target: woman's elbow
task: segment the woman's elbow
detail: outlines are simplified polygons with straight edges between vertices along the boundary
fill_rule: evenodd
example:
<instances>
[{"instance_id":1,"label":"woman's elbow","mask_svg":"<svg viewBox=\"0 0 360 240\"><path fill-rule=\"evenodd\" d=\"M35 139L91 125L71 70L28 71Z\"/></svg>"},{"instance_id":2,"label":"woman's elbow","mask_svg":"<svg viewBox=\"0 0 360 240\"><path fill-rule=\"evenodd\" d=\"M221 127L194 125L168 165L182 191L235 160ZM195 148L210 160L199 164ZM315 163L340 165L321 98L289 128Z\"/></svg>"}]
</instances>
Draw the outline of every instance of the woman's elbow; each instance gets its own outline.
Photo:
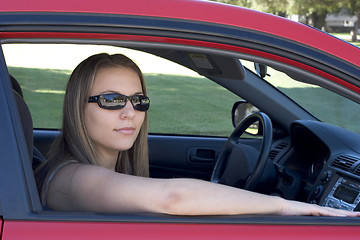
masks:
<instances>
[{"instance_id":1,"label":"woman's elbow","mask_svg":"<svg viewBox=\"0 0 360 240\"><path fill-rule=\"evenodd\" d=\"M165 187L165 193L160 205L161 210L160 211L167 214L174 215L191 215L191 199L195 198L194 194L196 194L197 193L192 193L191 188L186 187L186 184L184 183L179 182L179 183Z\"/></svg>"}]
</instances>

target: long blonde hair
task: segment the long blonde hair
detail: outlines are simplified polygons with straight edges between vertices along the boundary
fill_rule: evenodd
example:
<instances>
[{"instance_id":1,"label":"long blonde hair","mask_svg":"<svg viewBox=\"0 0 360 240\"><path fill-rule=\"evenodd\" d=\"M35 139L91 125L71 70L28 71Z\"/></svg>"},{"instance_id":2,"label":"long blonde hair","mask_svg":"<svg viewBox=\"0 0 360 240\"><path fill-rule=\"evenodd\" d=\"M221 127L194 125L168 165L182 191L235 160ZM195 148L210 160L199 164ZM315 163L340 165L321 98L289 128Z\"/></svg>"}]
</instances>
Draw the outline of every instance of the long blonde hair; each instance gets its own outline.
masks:
<instances>
[{"instance_id":1,"label":"long blonde hair","mask_svg":"<svg viewBox=\"0 0 360 240\"><path fill-rule=\"evenodd\" d=\"M120 66L129 68L135 71L138 75L140 79L143 93L146 95L146 90L144 78L142 73L138 66L129 58L121 54L111 55L104 53L91 56L83 61L75 68L70 77L67 85L64 99L62 129L60 136L54 142L49 152L47 162L39 167L36 171L38 188L42 189L42 182L45 178L56 166L65 161L70 160L75 160L81 163L98 165L96 148L93 142L89 137L85 124L85 106L88 102L89 95L93 85L96 73L103 68ZM119 154L115 170L118 172L133 175L147 177L149 176L148 146L147 142L148 122L148 114L146 111L144 121L139 133L132 147L128 151L119 152Z\"/></svg>"}]
</instances>

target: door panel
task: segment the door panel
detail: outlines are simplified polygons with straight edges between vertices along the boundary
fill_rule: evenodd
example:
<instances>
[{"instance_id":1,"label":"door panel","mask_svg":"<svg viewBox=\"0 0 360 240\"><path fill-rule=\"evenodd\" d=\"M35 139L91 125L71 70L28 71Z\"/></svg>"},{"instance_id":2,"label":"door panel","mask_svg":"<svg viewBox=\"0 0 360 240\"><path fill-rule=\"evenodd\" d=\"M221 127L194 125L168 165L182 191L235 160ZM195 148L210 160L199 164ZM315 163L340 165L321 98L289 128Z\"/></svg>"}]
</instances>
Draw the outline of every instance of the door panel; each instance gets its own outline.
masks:
<instances>
[{"instance_id":1,"label":"door panel","mask_svg":"<svg viewBox=\"0 0 360 240\"><path fill-rule=\"evenodd\" d=\"M180 177L188 177L209 180L215 163L227 138L194 137L186 136L167 136L151 135L149 138L150 166L151 177L167 178Z\"/></svg>"},{"instance_id":2,"label":"door panel","mask_svg":"<svg viewBox=\"0 0 360 240\"><path fill-rule=\"evenodd\" d=\"M149 135L149 148L150 170L152 177L161 178L188 177L209 180L216 160L227 138L194 137L188 136ZM49 130L34 130L34 146L45 156L55 138L59 135L59 131Z\"/></svg>"}]
</instances>

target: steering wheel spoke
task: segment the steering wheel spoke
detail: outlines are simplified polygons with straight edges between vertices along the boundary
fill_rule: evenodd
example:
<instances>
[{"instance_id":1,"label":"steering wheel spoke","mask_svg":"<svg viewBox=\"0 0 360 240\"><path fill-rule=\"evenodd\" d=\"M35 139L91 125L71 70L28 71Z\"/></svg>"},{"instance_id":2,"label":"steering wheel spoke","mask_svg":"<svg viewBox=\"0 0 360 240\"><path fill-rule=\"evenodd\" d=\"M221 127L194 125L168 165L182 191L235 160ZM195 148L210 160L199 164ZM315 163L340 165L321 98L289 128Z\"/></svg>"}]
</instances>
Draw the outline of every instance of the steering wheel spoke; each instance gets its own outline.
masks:
<instances>
[{"instance_id":1,"label":"steering wheel spoke","mask_svg":"<svg viewBox=\"0 0 360 240\"><path fill-rule=\"evenodd\" d=\"M256 112L245 118L234 130L226 142L214 168L211 180L213 182L227 184L233 186L240 187L247 190L254 191L258 188L259 183L267 162L271 147L272 141L272 124L270 118L264 113L260 112ZM249 147L242 144L240 138L249 126L257 121L262 124L263 136L261 144L260 151L255 151L255 154L258 154L257 159L253 155L254 150ZM235 165L232 161L238 161ZM247 172L248 169L253 172ZM240 167L240 171L236 170ZM255 163L250 161L257 161ZM233 167L238 165L239 167Z\"/></svg>"}]
</instances>

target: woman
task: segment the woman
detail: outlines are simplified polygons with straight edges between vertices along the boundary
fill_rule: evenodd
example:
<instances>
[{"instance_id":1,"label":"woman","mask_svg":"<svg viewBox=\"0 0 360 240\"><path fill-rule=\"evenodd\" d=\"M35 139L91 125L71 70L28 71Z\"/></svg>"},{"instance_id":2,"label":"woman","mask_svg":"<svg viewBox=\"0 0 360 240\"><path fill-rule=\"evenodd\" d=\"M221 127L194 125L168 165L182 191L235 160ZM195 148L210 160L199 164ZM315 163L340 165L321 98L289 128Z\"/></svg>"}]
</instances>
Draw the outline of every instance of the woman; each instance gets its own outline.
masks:
<instances>
[{"instance_id":1,"label":"woman","mask_svg":"<svg viewBox=\"0 0 360 240\"><path fill-rule=\"evenodd\" d=\"M53 145L47 162L37 170L36 176L43 203L53 209L68 211L123 212L152 212L179 215L255 214L306 215L349 216L359 216L359 213L345 211L322 207L283 199L278 197L263 195L243 190L199 180L189 179L158 179L148 178L149 174L147 142L147 111L150 102L146 95L146 91L142 73L135 63L123 55L98 54L90 57L78 65L70 77L66 91L63 112L63 124L62 133Z\"/></svg>"}]
</instances>

